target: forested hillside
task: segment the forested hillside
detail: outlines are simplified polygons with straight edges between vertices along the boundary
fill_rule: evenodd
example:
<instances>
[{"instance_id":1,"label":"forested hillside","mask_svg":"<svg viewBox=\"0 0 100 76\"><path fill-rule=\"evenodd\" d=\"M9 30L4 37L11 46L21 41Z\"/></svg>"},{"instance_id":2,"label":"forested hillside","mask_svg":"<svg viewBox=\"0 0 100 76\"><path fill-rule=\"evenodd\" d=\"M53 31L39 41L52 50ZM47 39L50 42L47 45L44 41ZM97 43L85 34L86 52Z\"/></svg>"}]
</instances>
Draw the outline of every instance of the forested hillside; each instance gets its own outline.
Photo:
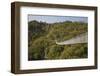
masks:
<instances>
[{"instance_id":1,"label":"forested hillside","mask_svg":"<svg viewBox=\"0 0 100 76\"><path fill-rule=\"evenodd\" d=\"M87 23L79 22L75 22L67 21L63 22L53 23L49 24L51 23L40 22L33 20L35 21L32 21L28 22L28 52L29 50L28 55L28 59L31 60L42 60L47 59L45 60L52 59L66 59L81 58L87 58L87 48L88 48L86 43L82 44L84 43L79 44L69 45L58 45L57 46L56 41L59 42L61 42L69 39L82 33L88 32L87 31Z\"/></svg>"}]
</instances>

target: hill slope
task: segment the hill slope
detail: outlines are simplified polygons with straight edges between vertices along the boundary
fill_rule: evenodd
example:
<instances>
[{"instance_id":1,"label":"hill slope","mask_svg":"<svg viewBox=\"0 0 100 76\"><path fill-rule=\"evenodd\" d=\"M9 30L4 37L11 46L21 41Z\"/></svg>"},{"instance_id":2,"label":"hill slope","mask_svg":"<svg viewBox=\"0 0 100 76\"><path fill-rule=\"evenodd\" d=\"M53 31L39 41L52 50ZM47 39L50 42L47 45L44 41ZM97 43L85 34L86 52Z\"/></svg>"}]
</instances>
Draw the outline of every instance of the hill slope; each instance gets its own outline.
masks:
<instances>
[{"instance_id":1,"label":"hill slope","mask_svg":"<svg viewBox=\"0 0 100 76\"><path fill-rule=\"evenodd\" d=\"M51 59L67 59L71 58L69 59L76 58L86 58L87 56L87 44L83 44L79 43L81 44L67 45L57 45L55 41L62 42L69 39L74 37L82 33L88 32L87 31L87 23L78 22L64 21L66 22L52 23L53 24L48 23L35 21L32 21L28 23L28 48L29 46L28 51L29 49L28 58L30 60L36 60Z\"/></svg>"}]
</instances>

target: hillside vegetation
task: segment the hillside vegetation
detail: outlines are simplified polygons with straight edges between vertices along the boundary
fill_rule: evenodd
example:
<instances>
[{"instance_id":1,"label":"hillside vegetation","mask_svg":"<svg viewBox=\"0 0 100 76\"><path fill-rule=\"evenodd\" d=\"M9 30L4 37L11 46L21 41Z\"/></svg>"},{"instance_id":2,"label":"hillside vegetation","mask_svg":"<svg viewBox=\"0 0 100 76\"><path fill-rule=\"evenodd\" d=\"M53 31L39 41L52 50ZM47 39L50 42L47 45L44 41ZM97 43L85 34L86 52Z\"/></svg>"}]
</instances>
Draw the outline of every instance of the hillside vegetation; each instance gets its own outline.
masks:
<instances>
[{"instance_id":1,"label":"hillside vegetation","mask_svg":"<svg viewBox=\"0 0 100 76\"><path fill-rule=\"evenodd\" d=\"M44 60L53 59L71 59L76 58L74 59L79 58L87 58L87 48L88 48L86 43L82 44L81 42L81 44L67 45L57 45L55 41L60 42L67 40L80 34L83 33L87 32L87 23L79 22L74 22L68 21L56 23L53 23L49 24L51 23L40 22L33 20L35 21L32 21L28 22L28 60L42 60L46 59Z\"/></svg>"}]
</instances>

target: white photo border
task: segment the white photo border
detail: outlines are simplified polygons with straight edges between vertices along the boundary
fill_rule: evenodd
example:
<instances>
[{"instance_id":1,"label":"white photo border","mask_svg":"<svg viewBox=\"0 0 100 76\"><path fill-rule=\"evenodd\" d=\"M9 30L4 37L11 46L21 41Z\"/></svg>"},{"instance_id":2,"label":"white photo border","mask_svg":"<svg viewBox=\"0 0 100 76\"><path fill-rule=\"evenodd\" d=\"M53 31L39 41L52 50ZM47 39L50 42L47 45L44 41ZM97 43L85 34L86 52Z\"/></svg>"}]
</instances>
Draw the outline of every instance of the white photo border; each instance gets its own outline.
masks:
<instances>
[{"instance_id":1,"label":"white photo border","mask_svg":"<svg viewBox=\"0 0 100 76\"><path fill-rule=\"evenodd\" d=\"M95 41L94 37L95 35L94 33L95 29L94 31L95 25L94 27L95 22L94 18L95 19L94 15L96 15L93 13L96 13L92 10L88 10L72 9L62 9L58 8L60 9L52 8L32 7L24 7L24 6L20 8L20 68L21 70L34 69L38 69L53 68L69 67L82 66L93 66L95 65L94 60L95 60L94 57L95 59L94 55L94 51L95 47L94 46L95 42L94 39ZM33 61L28 61L28 20L27 18L28 14L43 15L51 15L66 16L75 16L88 17L88 58L80 59L74 59L58 60L49 60Z\"/></svg>"}]
</instances>

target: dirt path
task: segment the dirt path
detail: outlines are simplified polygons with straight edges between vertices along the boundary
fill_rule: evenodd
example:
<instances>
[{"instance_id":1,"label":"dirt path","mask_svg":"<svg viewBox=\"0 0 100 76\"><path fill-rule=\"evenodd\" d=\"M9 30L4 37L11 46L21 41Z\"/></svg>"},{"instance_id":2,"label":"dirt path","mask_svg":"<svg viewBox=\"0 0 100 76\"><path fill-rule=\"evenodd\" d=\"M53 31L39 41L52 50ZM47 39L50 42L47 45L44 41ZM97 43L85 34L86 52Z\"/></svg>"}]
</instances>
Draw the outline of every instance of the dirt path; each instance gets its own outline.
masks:
<instances>
[{"instance_id":1,"label":"dirt path","mask_svg":"<svg viewBox=\"0 0 100 76\"><path fill-rule=\"evenodd\" d=\"M76 44L77 43L87 43L88 41L88 33L83 33L85 34L81 34L68 40L61 42L56 42L56 44L61 45Z\"/></svg>"}]
</instances>

